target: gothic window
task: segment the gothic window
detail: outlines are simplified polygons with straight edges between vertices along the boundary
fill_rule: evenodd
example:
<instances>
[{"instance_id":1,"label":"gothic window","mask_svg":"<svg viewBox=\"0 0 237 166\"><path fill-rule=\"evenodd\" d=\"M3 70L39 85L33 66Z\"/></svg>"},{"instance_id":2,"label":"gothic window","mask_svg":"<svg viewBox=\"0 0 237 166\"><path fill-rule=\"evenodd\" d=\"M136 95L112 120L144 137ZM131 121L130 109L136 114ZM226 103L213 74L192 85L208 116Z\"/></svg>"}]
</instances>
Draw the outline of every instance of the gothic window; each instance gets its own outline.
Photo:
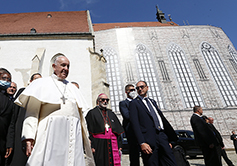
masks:
<instances>
[{"instance_id":1,"label":"gothic window","mask_svg":"<svg viewBox=\"0 0 237 166\"><path fill-rule=\"evenodd\" d=\"M186 59L184 52L180 47L175 44L171 44L168 48L168 54L171 61L172 66L178 83L186 108L191 108L196 105L204 106L204 104L200 93L193 76L190 68Z\"/></svg>"},{"instance_id":2,"label":"gothic window","mask_svg":"<svg viewBox=\"0 0 237 166\"><path fill-rule=\"evenodd\" d=\"M126 82L131 82L129 83L134 82L135 82L135 80L133 74L132 67L130 62L126 62L125 64L126 74L127 77Z\"/></svg>"},{"instance_id":3,"label":"gothic window","mask_svg":"<svg viewBox=\"0 0 237 166\"><path fill-rule=\"evenodd\" d=\"M121 78L119 66L118 57L116 52L111 48L108 47L103 49L104 50L103 53L107 61L106 66L107 79L109 84L110 84L109 88L110 94L110 101L112 110L116 112L119 112L119 103L122 99L123 101L123 91L124 93L123 87L121 82Z\"/></svg>"},{"instance_id":4,"label":"gothic window","mask_svg":"<svg viewBox=\"0 0 237 166\"><path fill-rule=\"evenodd\" d=\"M237 74L237 53L235 49L230 45L228 46L229 54L231 55L232 59L229 59L231 64Z\"/></svg>"},{"instance_id":5,"label":"gothic window","mask_svg":"<svg viewBox=\"0 0 237 166\"><path fill-rule=\"evenodd\" d=\"M156 71L154 63L154 60L152 59L152 55L150 51L146 49L146 48L144 45L140 44L136 46L136 59L138 68L138 72L140 80L142 80L146 81L149 87L148 96L156 100L158 104L161 109L164 109L163 99L161 93L159 86L159 82Z\"/></svg>"},{"instance_id":6,"label":"gothic window","mask_svg":"<svg viewBox=\"0 0 237 166\"><path fill-rule=\"evenodd\" d=\"M201 80L206 80L207 78L200 63L198 59L193 59L193 61L195 65L196 69L198 72L199 76Z\"/></svg>"},{"instance_id":7,"label":"gothic window","mask_svg":"<svg viewBox=\"0 0 237 166\"><path fill-rule=\"evenodd\" d=\"M237 64L236 63L233 59L229 59L230 62L235 72L237 73Z\"/></svg>"},{"instance_id":8,"label":"gothic window","mask_svg":"<svg viewBox=\"0 0 237 166\"><path fill-rule=\"evenodd\" d=\"M236 96L237 98L237 92L236 87L233 82L225 66L220 57L218 52L216 51L214 47L213 47L209 44L205 42L203 42L203 43L201 46L201 50L204 58L216 83L219 90L222 96L224 101L227 106L235 106L237 105L237 101Z\"/></svg>"},{"instance_id":9,"label":"gothic window","mask_svg":"<svg viewBox=\"0 0 237 166\"><path fill-rule=\"evenodd\" d=\"M165 64L163 60L162 61L158 61L158 62L160 69L160 70L162 74L163 81L170 81L170 80Z\"/></svg>"}]
</instances>

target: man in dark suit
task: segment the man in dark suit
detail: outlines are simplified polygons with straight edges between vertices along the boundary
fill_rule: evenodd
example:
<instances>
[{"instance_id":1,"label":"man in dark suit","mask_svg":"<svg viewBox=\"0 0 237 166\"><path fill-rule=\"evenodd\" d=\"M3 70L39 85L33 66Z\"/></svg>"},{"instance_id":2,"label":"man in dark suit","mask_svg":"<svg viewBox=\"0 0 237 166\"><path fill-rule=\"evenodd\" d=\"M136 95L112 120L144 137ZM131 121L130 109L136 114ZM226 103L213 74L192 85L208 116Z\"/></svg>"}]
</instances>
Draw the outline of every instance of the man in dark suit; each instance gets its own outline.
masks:
<instances>
[{"instance_id":1,"label":"man in dark suit","mask_svg":"<svg viewBox=\"0 0 237 166\"><path fill-rule=\"evenodd\" d=\"M221 135L218 130L217 130L213 124L214 123L214 119L212 117L208 117L208 118L205 116L202 117L206 120L206 122L214 133L215 137L216 135L217 140L221 147L221 155L227 164L229 166L234 166L231 160L229 159L225 150L225 146Z\"/></svg>"},{"instance_id":2,"label":"man in dark suit","mask_svg":"<svg viewBox=\"0 0 237 166\"><path fill-rule=\"evenodd\" d=\"M233 142L235 148L236 154L237 152L237 136L233 130L232 133L232 134L230 138L232 138L230 139L234 141Z\"/></svg>"},{"instance_id":3,"label":"man in dark suit","mask_svg":"<svg viewBox=\"0 0 237 166\"><path fill-rule=\"evenodd\" d=\"M0 132L1 130L0 139L0 166L5 166L5 159L9 157L11 153L13 148L14 136L14 123L13 108L13 104L11 100L6 96L6 90L11 84L11 75L9 71L3 68L0 68L0 114Z\"/></svg>"},{"instance_id":4,"label":"man in dark suit","mask_svg":"<svg viewBox=\"0 0 237 166\"><path fill-rule=\"evenodd\" d=\"M176 134L172 127L158 107L154 100L147 97L148 87L146 81L139 81L136 85L138 96L131 102L129 106L130 114L130 118L131 124L135 134L135 136L141 149L142 153L143 162L145 166L153 166L164 165L175 166L177 165L171 148L171 142L177 140Z\"/></svg>"},{"instance_id":5,"label":"man in dark suit","mask_svg":"<svg viewBox=\"0 0 237 166\"><path fill-rule=\"evenodd\" d=\"M220 166L222 165L221 160L221 148L215 135L214 134L214 133L210 128L206 122L201 116L203 113L203 111L201 107L199 106L195 106L193 109L194 113L191 118L190 122L194 133L195 139L197 143L200 147L203 153L205 164L207 166Z\"/></svg>"},{"instance_id":6,"label":"man in dark suit","mask_svg":"<svg viewBox=\"0 0 237 166\"><path fill-rule=\"evenodd\" d=\"M131 84L129 84L125 86L125 92L127 96L127 98L119 103L119 108L121 113L123 117L123 127L125 131L125 133L127 137L129 148L129 154L130 166L138 166L140 165L139 156L139 148L135 136L134 138L134 133L130 124L129 111L129 104L136 95L135 87Z\"/></svg>"}]
</instances>

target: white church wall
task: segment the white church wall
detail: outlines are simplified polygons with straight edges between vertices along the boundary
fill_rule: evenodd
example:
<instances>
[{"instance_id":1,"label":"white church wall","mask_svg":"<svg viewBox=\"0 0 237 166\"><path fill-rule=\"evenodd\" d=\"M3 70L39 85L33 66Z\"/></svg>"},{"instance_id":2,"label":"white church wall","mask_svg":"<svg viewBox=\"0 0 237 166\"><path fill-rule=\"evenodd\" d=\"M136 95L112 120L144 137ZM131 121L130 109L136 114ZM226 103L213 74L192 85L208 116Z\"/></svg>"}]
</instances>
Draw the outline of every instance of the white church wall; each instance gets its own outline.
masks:
<instances>
[{"instance_id":1,"label":"white church wall","mask_svg":"<svg viewBox=\"0 0 237 166\"><path fill-rule=\"evenodd\" d=\"M73 40L67 39L69 40L16 40L0 41L0 66L6 68L11 72L12 76L12 80L17 83L19 89L20 88L25 86L29 83L30 75L30 71L32 63L32 60L34 57L38 48L45 48L44 56L42 58L42 71L40 71L43 77L49 76L51 66L50 62L52 57L57 53L61 53L67 56L70 61L70 68L69 75L67 79L70 81L75 81L79 83L80 89L86 100L90 106L92 106L91 95L91 79L90 56L89 52L86 48L93 47L93 42L89 40Z\"/></svg>"}]
</instances>

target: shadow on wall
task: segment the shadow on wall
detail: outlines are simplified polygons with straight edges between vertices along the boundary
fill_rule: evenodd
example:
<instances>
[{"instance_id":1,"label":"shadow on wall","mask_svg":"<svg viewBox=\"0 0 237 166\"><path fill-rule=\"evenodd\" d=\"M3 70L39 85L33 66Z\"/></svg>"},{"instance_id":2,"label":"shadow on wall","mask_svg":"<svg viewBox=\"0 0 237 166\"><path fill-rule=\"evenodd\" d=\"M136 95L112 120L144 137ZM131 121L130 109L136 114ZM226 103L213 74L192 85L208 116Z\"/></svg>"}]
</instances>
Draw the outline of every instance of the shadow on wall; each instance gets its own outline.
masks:
<instances>
[{"instance_id":1,"label":"shadow on wall","mask_svg":"<svg viewBox=\"0 0 237 166\"><path fill-rule=\"evenodd\" d=\"M30 71L30 68L26 69L20 69L16 68L15 70L16 72L20 72L22 76L23 81L25 88L28 84L28 82L30 77L28 73L26 72Z\"/></svg>"}]
</instances>

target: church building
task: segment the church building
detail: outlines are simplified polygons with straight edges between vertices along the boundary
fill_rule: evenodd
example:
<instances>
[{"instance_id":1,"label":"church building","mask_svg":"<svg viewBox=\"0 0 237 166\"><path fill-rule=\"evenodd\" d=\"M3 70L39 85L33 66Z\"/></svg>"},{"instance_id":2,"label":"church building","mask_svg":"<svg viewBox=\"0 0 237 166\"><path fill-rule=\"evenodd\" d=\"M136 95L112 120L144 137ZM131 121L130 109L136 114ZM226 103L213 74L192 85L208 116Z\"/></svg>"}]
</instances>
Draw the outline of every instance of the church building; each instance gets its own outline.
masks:
<instances>
[{"instance_id":1,"label":"church building","mask_svg":"<svg viewBox=\"0 0 237 166\"><path fill-rule=\"evenodd\" d=\"M95 105L95 101L98 94L104 92L110 95L112 110L122 119L119 110L119 101L126 99L124 88L126 84L134 84L140 80L147 81L149 88L149 97L155 99L166 117L175 129L191 130L190 118L193 113L193 106L198 105L202 106L205 115L215 118L215 125L225 139L226 147L230 141L229 136L232 130L237 130L237 53L231 41L221 28L208 25L190 25L180 26L171 20L167 21L163 12L157 8L157 22L93 23L90 17L89 11L61 12L24 13L14 14L0 14L0 67L5 67L12 73L13 81L17 83L18 87L27 86L30 75L36 72L42 73L43 77L51 75L52 71L51 64L57 53L64 53L71 62L68 80L78 82L81 90L91 108Z\"/></svg>"}]
</instances>

